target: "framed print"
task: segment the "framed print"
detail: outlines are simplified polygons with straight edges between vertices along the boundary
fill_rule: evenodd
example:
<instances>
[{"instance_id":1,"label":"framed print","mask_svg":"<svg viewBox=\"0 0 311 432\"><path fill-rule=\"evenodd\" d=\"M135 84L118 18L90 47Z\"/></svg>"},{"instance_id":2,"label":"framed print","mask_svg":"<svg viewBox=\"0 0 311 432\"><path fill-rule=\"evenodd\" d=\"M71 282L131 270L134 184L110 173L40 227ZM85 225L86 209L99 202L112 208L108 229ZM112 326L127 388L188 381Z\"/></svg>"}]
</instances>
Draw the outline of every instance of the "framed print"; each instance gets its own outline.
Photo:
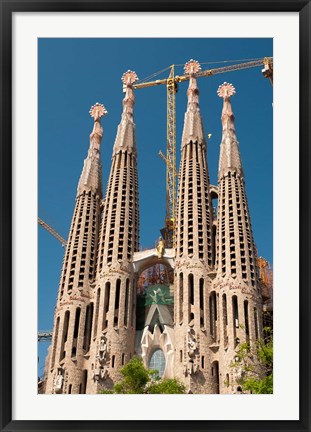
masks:
<instances>
[{"instance_id":1,"label":"framed print","mask_svg":"<svg viewBox=\"0 0 311 432\"><path fill-rule=\"evenodd\" d=\"M309 182L310 2L226 2L180 3L78 2L70 3L1 1L2 54L2 84L1 293L1 430L237 430L310 430L309 407L310 403L309 240Z\"/></svg>"}]
</instances>

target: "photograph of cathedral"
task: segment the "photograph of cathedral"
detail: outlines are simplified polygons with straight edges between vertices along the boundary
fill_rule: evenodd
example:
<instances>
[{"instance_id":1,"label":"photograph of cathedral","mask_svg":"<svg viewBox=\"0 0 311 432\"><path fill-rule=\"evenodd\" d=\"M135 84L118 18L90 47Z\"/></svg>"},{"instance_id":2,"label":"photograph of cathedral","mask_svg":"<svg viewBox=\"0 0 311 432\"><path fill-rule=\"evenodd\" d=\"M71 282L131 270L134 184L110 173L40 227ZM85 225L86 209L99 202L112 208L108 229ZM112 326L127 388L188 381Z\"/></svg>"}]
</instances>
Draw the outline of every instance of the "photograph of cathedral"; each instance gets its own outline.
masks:
<instances>
[{"instance_id":1,"label":"photograph of cathedral","mask_svg":"<svg viewBox=\"0 0 311 432\"><path fill-rule=\"evenodd\" d=\"M98 102L88 107L90 118L76 119L90 128L89 142L74 198L70 204L73 209L68 238L63 238L41 218L38 223L64 245L59 286L55 288L54 315L50 333L50 342L43 375L39 382L39 392L50 394L93 394L112 389L122 378L120 370L134 358L140 358L144 367L157 370L159 379L177 379L184 387L184 393L203 394L233 394L245 392L239 384L239 373L233 365L243 346L254 347L264 336L266 325L272 326L272 268L258 246L252 225L253 217L249 204L247 168L239 142L239 134L243 127L243 119L235 118L235 105L239 98L239 88L234 79L237 74L251 70L272 95L273 59L269 54L260 58L226 63L212 68L188 57L177 72L172 65L166 72L166 77L139 81L137 70L124 69L122 77L123 95L121 114L112 146L106 141L105 132L111 110L101 95L104 84L97 69L94 79L98 81ZM137 93L148 87L166 89L167 116L158 127L166 130L166 149L158 158L165 171L165 188L156 227L152 227L154 242L147 248L141 236L143 197L142 191L144 180L140 174L139 160L148 145L148 139L143 143L138 141L139 128L136 118ZM212 75L218 78L210 85L213 92L209 97L222 105L214 108L220 140L213 143L216 163L211 166L207 156L213 137L201 111L202 97L201 82L209 80ZM184 93L186 105L176 108L176 92ZM108 164L107 181L103 182L102 151ZM258 130L249 131L248 146L263 127L258 123ZM148 169L155 185L158 174L150 162ZM271 102L267 106L265 115L272 118ZM272 149L272 135L267 129L268 144ZM256 93L256 89L250 81L248 92ZM67 143L70 152L74 153L74 142ZM267 236L270 249L273 240ZM184 119L176 121L177 114ZM211 182L211 169L215 174ZM82 159L76 163L81 168Z\"/></svg>"}]
</instances>

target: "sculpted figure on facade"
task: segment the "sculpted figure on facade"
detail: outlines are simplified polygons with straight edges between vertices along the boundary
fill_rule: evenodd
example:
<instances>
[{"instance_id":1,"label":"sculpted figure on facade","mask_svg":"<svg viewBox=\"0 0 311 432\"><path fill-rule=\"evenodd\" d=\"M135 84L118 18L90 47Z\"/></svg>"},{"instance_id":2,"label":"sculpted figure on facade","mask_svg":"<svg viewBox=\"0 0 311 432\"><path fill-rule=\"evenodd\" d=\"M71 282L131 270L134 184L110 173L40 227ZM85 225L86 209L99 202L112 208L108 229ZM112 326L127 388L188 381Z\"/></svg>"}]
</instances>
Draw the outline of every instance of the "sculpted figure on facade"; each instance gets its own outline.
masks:
<instances>
[{"instance_id":1,"label":"sculpted figure on facade","mask_svg":"<svg viewBox=\"0 0 311 432\"><path fill-rule=\"evenodd\" d=\"M198 367L195 363L195 357L197 353L198 347L198 341L197 341L194 329L190 328L188 328L186 340L186 346L187 358L184 364L184 376L191 375L196 372L197 372L198 368Z\"/></svg>"},{"instance_id":2,"label":"sculpted figure on facade","mask_svg":"<svg viewBox=\"0 0 311 432\"><path fill-rule=\"evenodd\" d=\"M106 334L102 331L99 343L97 356L96 357L96 366L93 373L93 378L95 381L99 381L100 379L105 380L108 376L108 368L106 364L108 359L108 342Z\"/></svg>"},{"instance_id":3,"label":"sculpted figure on facade","mask_svg":"<svg viewBox=\"0 0 311 432\"><path fill-rule=\"evenodd\" d=\"M99 345L98 353L98 357L100 364L102 364L106 362L108 354L107 338L103 331L102 332Z\"/></svg>"},{"instance_id":4,"label":"sculpted figure on facade","mask_svg":"<svg viewBox=\"0 0 311 432\"><path fill-rule=\"evenodd\" d=\"M159 239L157 247L157 251L158 257L159 259L163 257L164 253L165 245L164 247L164 242L162 238L163 237L159 237Z\"/></svg>"},{"instance_id":5,"label":"sculpted figure on facade","mask_svg":"<svg viewBox=\"0 0 311 432\"><path fill-rule=\"evenodd\" d=\"M61 368L60 370L59 368L58 373L55 379L54 389L55 393L60 393L62 390L64 377L63 376Z\"/></svg>"},{"instance_id":6,"label":"sculpted figure on facade","mask_svg":"<svg viewBox=\"0 0 311 432\"><path fill-rule=\"evenodd\" d=\"M100 366L95 368L93 372L93 379L94 381L105 380L108 376L108 368L105 364L104 366Z\"/></svg>"},{"instance_id":7,"label":"sculpted figure on facade","mask_svg":"<svg viewBox=\"0 0 311 432\"><path fill-rule=\"evenodd\" d=\"M100 377L103 381L104 380L108 377L108 370L107 366L103 366L100 371Z\"/></svg>"},{"instance_id":8,"label":"sculpted figure on facade","mask_svg":"<svg viewBox=\"0 0 311 432\"><path fill-rule=\"evenodd\" d=\"M100 370L99 368L95 368L93 371L93 377L94 381L98 381L100 376Z\"/></svg>"},{"instance_id":9,"label":"sculpted figure on facade","mask_svg":"<svg viewBox=\"0 0 311 432\"><path fill-rule=\"evenodd\" d=\"M195 356L195 352L197 348L197 342L195 336L195 332L193 329L189 328L188 330L187 341L187 353L190 359L193 359Z\"/></svg>"}]
</instances>

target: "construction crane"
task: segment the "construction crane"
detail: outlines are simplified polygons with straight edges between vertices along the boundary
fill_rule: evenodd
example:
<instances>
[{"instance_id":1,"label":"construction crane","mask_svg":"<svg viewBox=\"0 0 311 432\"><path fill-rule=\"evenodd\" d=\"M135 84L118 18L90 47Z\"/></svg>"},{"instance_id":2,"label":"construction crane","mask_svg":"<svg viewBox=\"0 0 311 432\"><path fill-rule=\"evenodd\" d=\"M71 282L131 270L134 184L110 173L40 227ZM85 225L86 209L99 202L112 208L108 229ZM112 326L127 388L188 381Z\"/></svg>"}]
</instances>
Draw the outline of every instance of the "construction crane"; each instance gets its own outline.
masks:
<instances>
[{"instance_id":1,"label":"construction crane","mask_svg":"<svg viewBox=\"0 0 311 432\"><path fill-rule=\"evenodd\" d=\"M170 70L168 78L149 81L139 81L133 85L133 89L140 89L160 85L166 85L167 89L167 140L166 157L160 150L159 154L166 163L166 208L165 227L161 232L165 240L167 247L173 247L175 243L175 237L174 233L175 229L176 205L176 113L176 94L178 90L178 84L190 80L190 74L179 75L175 75L175 64L166 69ZM237 64L229 65L217 68L205 70L201 70L194 74L195 78L205 77L209 77L214 75L256 67L263 66L262 72L264 76L268 78L273 85L273 57L263 58Z\"/></svg>"},{"instance_id":2,"label":"construction crane","mask_svg":"<svg viewBox=\"0 0 311 432\"><path fill-rule=\"evenodd\" d=\"M264 58L263 63L264 63L264 67L262 70L262 72L265 78L269 78L271 85L273 85L273 64L272 60L269 59L271 58Z\"/></svg>"},{"instance_id":3,"label":"construction crane","mask_svg":"<svg viewBox=\"0 0 311 432\"><path fill-rule=\"evenodd\" d=\"M63 237L59 234L49 225L40 218L38 216L38 221L39 225L40 225L56 238L61 244L64 248L66 246L67 242Z\"/></svg>"},{"instance_id":4,"label":"construction crane","mask_svg":"<svg viewBox=\"0 0 311 432\"><path fill-rule=\"evenodd\" d=\"M65 239L59 234L49 225L40 218L38 216L38 223L51 234L60 242L63 247L65 247L67 243ZM46 331L39 331L38 334L38 342L50 342L52 338L52 332L53 331L50 330Z\"/></svg>"},{"instance_id":5,"label":"construction crane","mask_svg":"<svg viewBox=\"0 0 311 432\"><path fill-rule=\"evenodd\" d=\"M260 256L257 260L257 264L259 272L259 281L264 301L265 300L272 298L273 292L272 294L273 286L273 273L271 265L265 258L261 257Z\"/></svg>"},{"instance_id":6,"label":"construction crane","mask_svg":"<svg viewBox=\"0 0 311 432\"><path fill-rule=\"evenodd\" d=\"M50 331L39 331L38 334L38 342L50 342L52 339L52 331L48 330Z\"/></svg>"}]
</instances>

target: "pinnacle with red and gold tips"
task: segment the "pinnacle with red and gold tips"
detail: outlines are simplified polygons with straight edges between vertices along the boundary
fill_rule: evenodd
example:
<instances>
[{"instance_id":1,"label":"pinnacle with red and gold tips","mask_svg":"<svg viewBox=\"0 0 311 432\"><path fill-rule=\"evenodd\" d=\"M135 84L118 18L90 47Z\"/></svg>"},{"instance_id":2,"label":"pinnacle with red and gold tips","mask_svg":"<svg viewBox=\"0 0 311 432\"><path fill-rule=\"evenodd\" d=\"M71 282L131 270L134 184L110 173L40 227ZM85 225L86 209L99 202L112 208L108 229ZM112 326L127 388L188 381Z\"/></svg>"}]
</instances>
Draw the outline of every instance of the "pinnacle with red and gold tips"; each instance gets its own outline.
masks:
<instances>
[{"instance_id":1,"label":"pinnacle with red and gold tips","mask_svg":"<svg viewBox=\"0 0 311 432\"><path fill-rule=\"evenodd\" d=\"M236 92L235 87L230 83L224 82L223 84L218 87L217 93L219 97L223 98L227 98L233 96Z\"/></svg>"},{"instance_id":2,"label":"pinnacle with red and gold tips","mask_svg":"<svg viewBox=\"0 0 311 432\"><path fill-rule=\"evenodd\" d=\"M89 111L90 116L95 120L93 121L97 121L102 117L108 114L108 112L103 104L101 104L97 102L97 103L92 106Z\"/></svg>"},{"instance_id":3,"label":"pinnacle with red and gold tips","mask_svg":"<svg viewBox=\"0 0 311 432\"><path fill-rule=\"evenodd\" d=\"M122 81L124 85L133 85L137 80L138 82L138 77L135 71L128 70L128 71L123 74L121 78Z\"/></svg>"},{"instance_id":4,"label":"pinnacle with red and gold tips","mask_svg":"<svg viewBox=\"0 0 311 432\"><path fill-rule=\"evenodd\" d=\"M185 73L191 75L196 73L200 71L201 70L201 66L199 62L195 60L191 59L189 61L185 63L184 69Z\"/></svg>"}]
</instances>

